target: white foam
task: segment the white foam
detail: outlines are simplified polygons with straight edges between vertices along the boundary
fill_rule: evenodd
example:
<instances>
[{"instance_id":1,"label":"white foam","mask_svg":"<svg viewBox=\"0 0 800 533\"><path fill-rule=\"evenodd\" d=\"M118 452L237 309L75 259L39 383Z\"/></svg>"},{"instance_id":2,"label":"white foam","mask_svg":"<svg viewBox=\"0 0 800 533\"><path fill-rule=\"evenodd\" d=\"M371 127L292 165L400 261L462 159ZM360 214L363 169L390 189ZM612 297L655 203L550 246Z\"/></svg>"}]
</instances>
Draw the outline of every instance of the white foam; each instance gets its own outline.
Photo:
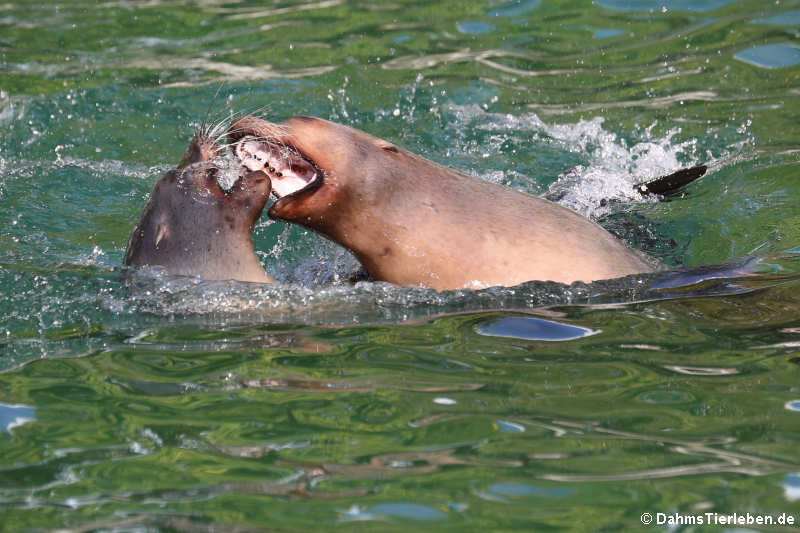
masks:
<instances>
[{"instance_id":1,"label":"white foam","mask_svg":"<svg viewBox=\"0 0 800 533\"><path fill-rule=\"evenodd\" d=\"M227 191L231 189L240 176L241 163L236 157L229 153L216 158L214 162L218 170L217 179L219 185L222 189Z\"/></svg>"},{"instance_id":2,"label":"white foam","mask_svg":"<svg viewBox=\"0 0 800 533\"><path fill-rule=\"evenodd\" d=\"M646 139L629 146L625 140L602 129L603 119L598 117L590 121L582 121L569 127L561 126L547 128L549 133L557 140L565 144L567 148L586 154L589 164L575 167L562 174L549 188L547 194L558 197L558 202L588 217L595 218L608 212L612 201L628 203L658 201L654 195L644 196L637 192L634 186L698 163L693 157L696 140L674 143L673 139L681 130L671 129L665 137Z\"/></svg>"},{"instance_id":3,"label":"white foam","mask_svg":"<svg viewBox=\"0 0 800 533\"><path fill-rule=\"evenodd\" d=\"M534 112L517 115L486 112L479 104L446 106L446 111L455 118L455 128L462 130L484 130L494 132L492 143L499 146L506 140L522 143L549 143L579 156L585 163L570 169L563 169L557 180L550 185L546 195L555 198L560 203L588 217L598 217L609 211L610 202L657 202L655 197L644 197L635 190L634 185L666 175L685 167L701 163L696 156L697 140L676 141L681 128L672 128L662 137L652 134L657 124L635 130L631 142L604 128L604 117L596 117L589 120L582 119L575 123L553 124L544 123ZM493 171L487 179L496 182L505 181ZM529 181L547 180L550 176L529 176ZM533 183L527 192L535 192L537 185Z\"/></svg>"}]
</instances>

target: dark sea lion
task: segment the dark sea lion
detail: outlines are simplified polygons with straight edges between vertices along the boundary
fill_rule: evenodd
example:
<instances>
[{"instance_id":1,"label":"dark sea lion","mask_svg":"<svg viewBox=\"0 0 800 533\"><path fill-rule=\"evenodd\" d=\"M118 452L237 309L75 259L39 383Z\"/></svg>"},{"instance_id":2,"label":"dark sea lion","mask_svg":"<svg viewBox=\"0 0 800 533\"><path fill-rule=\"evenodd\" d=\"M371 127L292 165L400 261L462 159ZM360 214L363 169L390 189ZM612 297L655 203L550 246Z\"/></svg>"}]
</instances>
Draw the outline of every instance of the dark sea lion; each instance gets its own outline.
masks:
<instances>
[{"instance_id":1,"label":"dark sea lion","mask_svg":"<svg viewBox=\"0 0 800 533\"><path fill-rule=\"evenodd\" d=\"M275 280L266 273L255 254L252 234L255 223L260 216L270 195L271 184L267 175L260 171L246 171L243 166L239 177L228 192L222 189L218 181L219 169L215 162L221 149L208 135L198 134L192 141L177 168L169 171L157 183L128 244L123 264L132 266L157 265L165 267L170 274L199 277L210 280L236 280L271 284Z\"/></svg>"}]
</instances>

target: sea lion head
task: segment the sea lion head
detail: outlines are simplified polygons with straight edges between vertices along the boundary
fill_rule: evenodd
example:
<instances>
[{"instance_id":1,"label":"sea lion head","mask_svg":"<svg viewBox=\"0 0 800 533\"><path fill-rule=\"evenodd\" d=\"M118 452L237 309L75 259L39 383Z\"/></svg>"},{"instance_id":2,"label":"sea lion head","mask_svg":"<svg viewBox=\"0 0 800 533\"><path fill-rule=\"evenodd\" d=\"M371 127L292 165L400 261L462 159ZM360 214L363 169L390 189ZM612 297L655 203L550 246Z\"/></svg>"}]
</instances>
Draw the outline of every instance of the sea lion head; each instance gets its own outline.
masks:
<instances>
[{"instance_id":1,"label":"sea lion head","mask_svg":"<svg viewBox=\"0 0 800 533\"><path fill-rule=\"evenodd\" d=\"M379 196L383 203L396 185L408 186L408 173L398 168L401 158L412 160L415 156L386 141L350 127L313 117L298 116L277 125L256 117L247 116L239 119L231 125L228 136L235 153L246 167L252 170L264 170L270 177L277 200L269 210L270 217L300 224L325 233L333 216L339 218L354 206L375 205Z\"/></svg>"},{"instance_id":2,"label":"sea lion head","mask_svg":"<svg viewBox=\"0 0 800 533\"><path fill-rule=\"evenodd\" d=\"M271 191L271 184L267 175L260 171L250 171L242 167L237 178L230 189L224 191L219 182L221 149L209 134L201 132L194 137L177 167L167 172L156 184L138 223L131 236L123 264L135 266L148 265L165 267L170 274L193 276L215 280L230 279L259 282L272 282L272 278L264 271L254 252L252 231L265 206Z\"/></svg>"}]
</instances>

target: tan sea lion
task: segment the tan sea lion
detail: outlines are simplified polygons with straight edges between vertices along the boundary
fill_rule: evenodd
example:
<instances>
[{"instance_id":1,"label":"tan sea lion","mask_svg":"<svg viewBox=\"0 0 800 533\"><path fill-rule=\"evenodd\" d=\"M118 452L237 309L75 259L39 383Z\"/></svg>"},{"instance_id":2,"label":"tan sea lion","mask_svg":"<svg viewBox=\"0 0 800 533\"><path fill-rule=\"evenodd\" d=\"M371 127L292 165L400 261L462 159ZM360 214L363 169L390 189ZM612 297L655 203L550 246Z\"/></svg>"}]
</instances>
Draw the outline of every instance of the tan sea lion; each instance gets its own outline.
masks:
<instances>
[{"instance_id":1,"label":"tan sea lion","mask_svg":"<svg viewBox=\"0 0 800 533\"><path fill-rule=\"evenodd\" d=\"M218 181L219 168L214 162L222 149L207 135L201 133L194 138L177 168L169 171L157 183L136 227L131 236L123 263L130 266L156 265L164 266L170 274L199 277L210 280L236 280L271 284L275 280L267 274L255 254L252 236L255 222L260 216L270 195L271 184L267 175L260 171L243 171L228 192L221 188Z\"/></svg>"},{"instance_id":2,"label":"tan sea lion","mask_svg":"<svg viewBox=\"0 0 800 533\"><path fill-rule=\"evenodd\" d=\"M402 285L420 285L440 290L514 285L531 280L548 280L565 283L613 278L655 270L643 255L630 249L598 225L561 205L466 175L424 159L393 144L353 128L312 117L295 117L278 125L248 115L232 124L228 135L237 156L248 169L268 171L277 200L269 211L270 217L296 223L321 234L351 250L374 279Z\"/></svg>"}]
</instances>

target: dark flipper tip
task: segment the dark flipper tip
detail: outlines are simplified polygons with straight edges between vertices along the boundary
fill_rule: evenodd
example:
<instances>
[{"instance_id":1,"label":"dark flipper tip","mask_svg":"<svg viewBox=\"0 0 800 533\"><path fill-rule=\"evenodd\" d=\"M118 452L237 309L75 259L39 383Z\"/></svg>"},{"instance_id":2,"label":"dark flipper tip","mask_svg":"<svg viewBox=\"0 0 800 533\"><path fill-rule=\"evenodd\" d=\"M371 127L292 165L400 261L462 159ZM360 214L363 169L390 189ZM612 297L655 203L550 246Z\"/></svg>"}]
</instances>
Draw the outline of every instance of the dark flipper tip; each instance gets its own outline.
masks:
<instances>
[{"instance_id":1,"label":"dark flipper tip","mask_svg":"<svg viewBox=\"0 0 800 533\"><path fill-rule=\"evenodd\" d=\"M705 174L708 166L700 165L691 168L683 169L666 176L658 178L649 182L639 184L634 187L642 195L657 194L664 196L669 196L680 192L685 186L699 178Z\"/></svg>"}]
</instances>

